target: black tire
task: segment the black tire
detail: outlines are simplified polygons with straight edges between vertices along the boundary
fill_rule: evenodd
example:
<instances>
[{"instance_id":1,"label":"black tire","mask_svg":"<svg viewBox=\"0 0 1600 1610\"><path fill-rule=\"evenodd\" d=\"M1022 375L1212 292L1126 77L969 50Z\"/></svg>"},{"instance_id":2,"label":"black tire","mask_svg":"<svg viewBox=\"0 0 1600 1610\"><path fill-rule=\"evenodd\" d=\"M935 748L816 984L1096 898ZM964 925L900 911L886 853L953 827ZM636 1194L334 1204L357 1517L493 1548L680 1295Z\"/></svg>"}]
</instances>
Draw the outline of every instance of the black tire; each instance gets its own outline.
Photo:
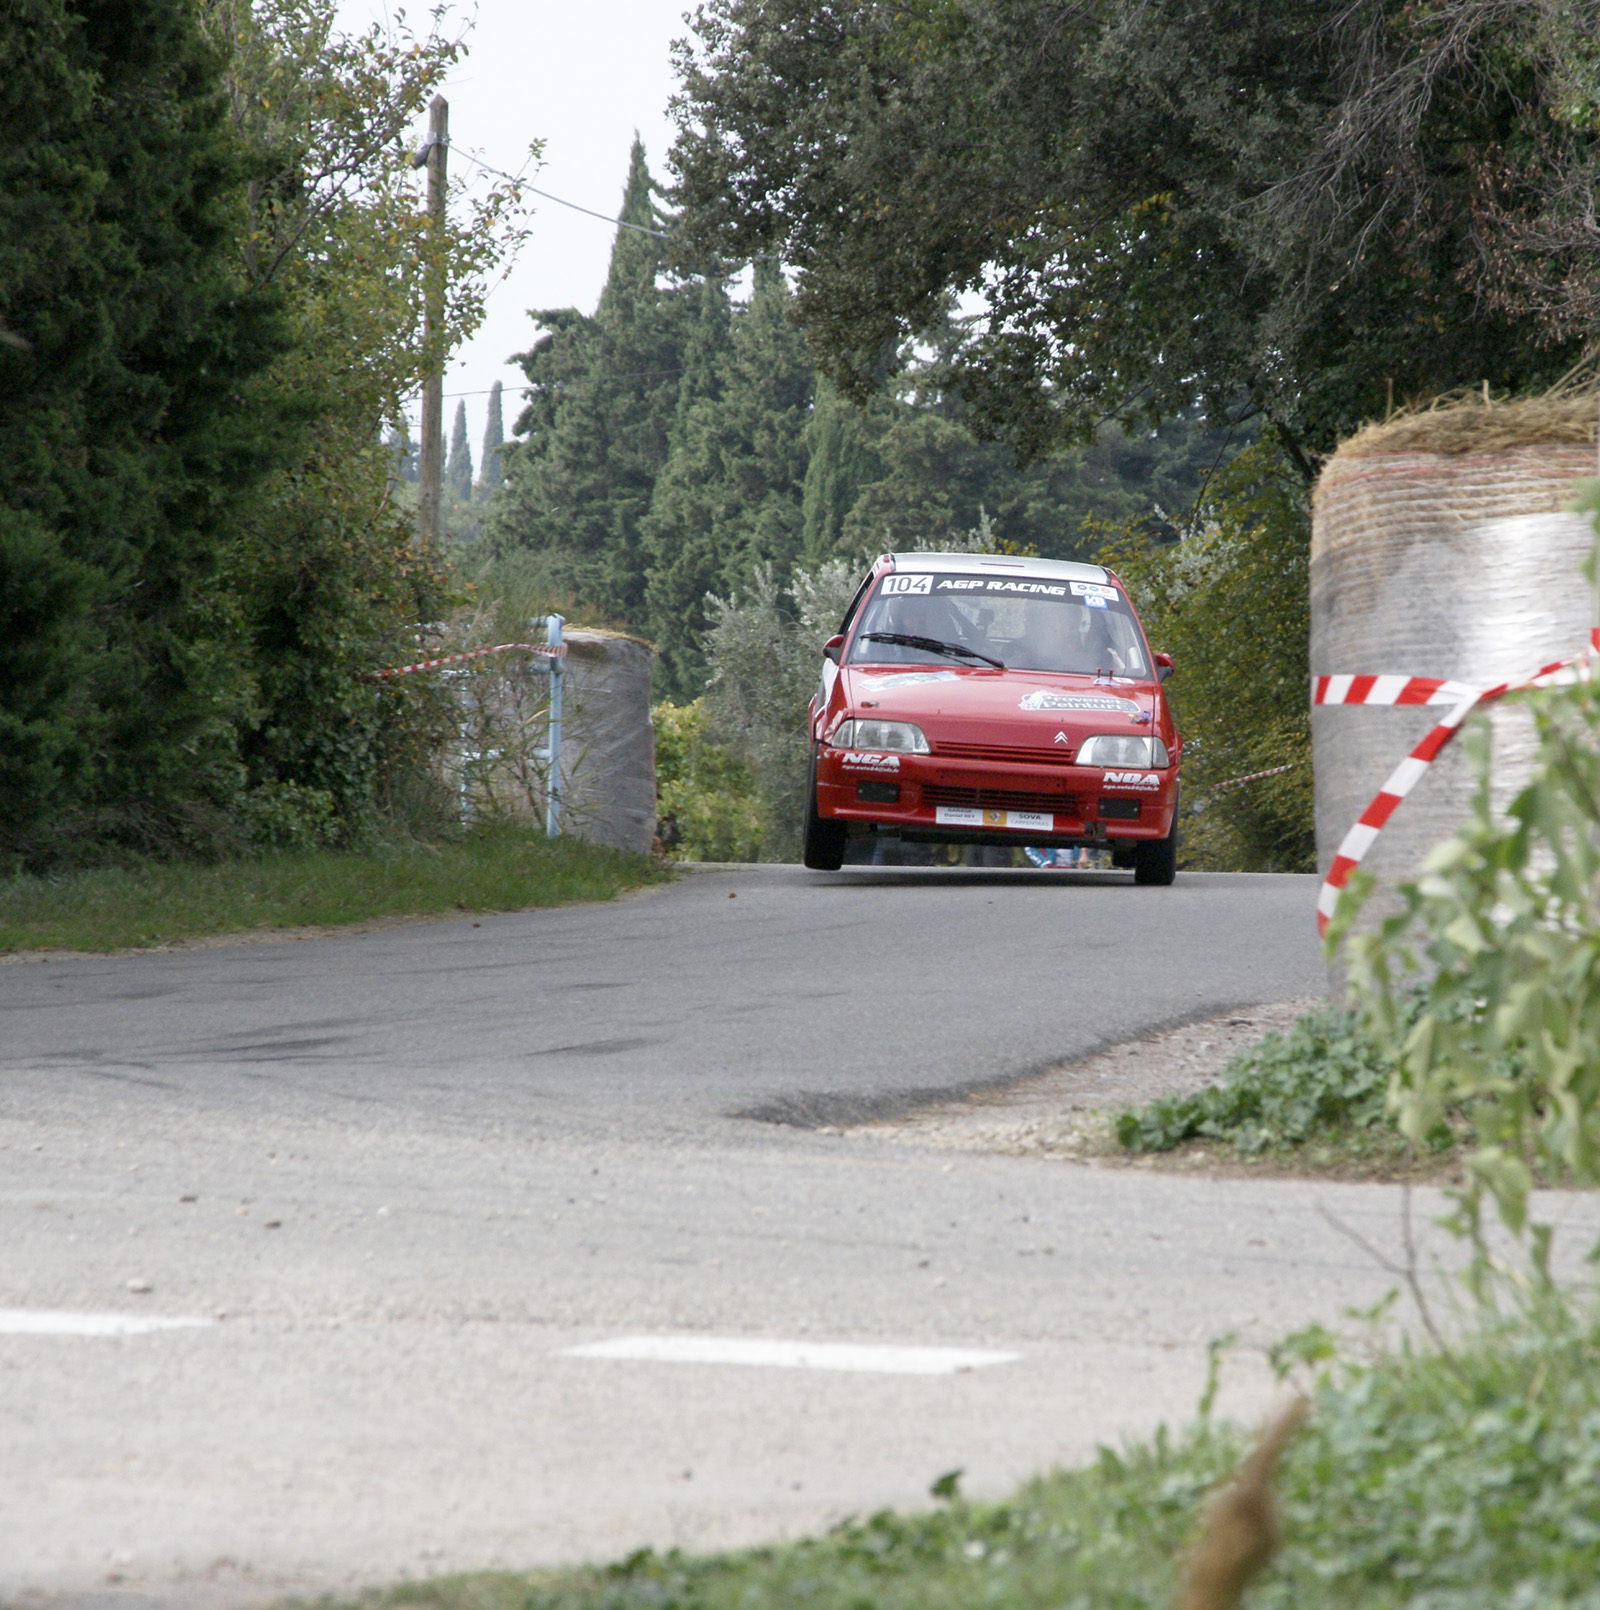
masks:
<instances>
[{"instance_id":1,"label":"black tire","mask_svg":"<svg viewBox=\"0 0 1600 1610\"><path fill-rule=\"evenodd\" d=\"M1175 807L1171 829L1162 840L1140 842L1136 848L1133 857L1134 879L1136 885L1169 886L1175 881L1178 843L1179 812Z\"/></svg>"},{"instance_id":2,"label":"black tire","mask_svg":"<svg viewBox=\"0 0 1600 1610\"><path fill-rule=\"evenodd\" d=\"M816 805L815 762L814 758L807 790L802 832L802 858L804 866L811 870L836 871L842 867L847 839L847 828L844 822L824 820L818 816Z\"/></svg>"}]
</instances>

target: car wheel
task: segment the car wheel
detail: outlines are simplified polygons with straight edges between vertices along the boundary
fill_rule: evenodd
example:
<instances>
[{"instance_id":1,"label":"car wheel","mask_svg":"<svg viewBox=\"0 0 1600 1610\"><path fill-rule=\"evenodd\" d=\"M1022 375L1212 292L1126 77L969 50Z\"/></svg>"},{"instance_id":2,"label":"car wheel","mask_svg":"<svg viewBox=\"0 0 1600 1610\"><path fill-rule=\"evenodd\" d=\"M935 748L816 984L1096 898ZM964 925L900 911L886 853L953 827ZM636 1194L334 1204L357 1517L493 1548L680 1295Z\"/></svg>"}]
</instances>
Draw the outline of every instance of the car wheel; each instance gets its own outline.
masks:
<instances>
[{"instance_id":1,"label":"car wheel","mask_svg":"<svg viewBox=\"0 0 1600 1610\"><path fill-rule=\"evenodd\" d=\"M808 869L834 871L842 868L847 836L846 823L819 818L816 802L815 762L814 757L807 792L802 831L802 861Z\"/></svg>"},{"instance_id":2,"label":"car wheel","mask_svg":"<svg viewBox=\"0 0 1600 1610\"><path fill-rule=\"evenodd\" d=\"M1175 809L1171 828L1166 836L1159 840L1142 842L1136 847L1133 858L1134 880L1136 885L1169 886L1175 881L1178 840L1178 813Z\"/></svg>"}]
</instances>

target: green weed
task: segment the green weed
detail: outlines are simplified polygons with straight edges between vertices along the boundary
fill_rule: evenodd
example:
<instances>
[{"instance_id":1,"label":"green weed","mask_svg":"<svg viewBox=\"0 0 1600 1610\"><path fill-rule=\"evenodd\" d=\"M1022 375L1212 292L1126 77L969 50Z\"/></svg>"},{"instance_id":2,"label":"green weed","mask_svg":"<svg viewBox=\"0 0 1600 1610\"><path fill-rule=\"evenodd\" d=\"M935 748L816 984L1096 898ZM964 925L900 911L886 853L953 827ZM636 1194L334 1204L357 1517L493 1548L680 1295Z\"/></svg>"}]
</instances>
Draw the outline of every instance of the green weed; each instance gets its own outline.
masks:
<instances>
[{"instance_id":1,"label":"green weed","mask_svg":"<svg viewBox=\"0 0 1600 1610\"><path fill-rule=\"evenodd\" d=\"M1231 1060L1220 1084L1191 1095L1168 1097L1119 1115L1115 1137L1124 1149L1138 1153L1170 1151L1192 1141L1209 1141L1245 1156L1299 1150L1315 1144L1368 1154L1406 1149L1385 1109L1392 1064L1348 1010L1329 1008L1303 1015L1286 1034L1270 1034ZM1443 1150L1456 1138L1451 1127L1441 1124L1428 1136L1431 1149Z\"/></svg>"}]
</instances>

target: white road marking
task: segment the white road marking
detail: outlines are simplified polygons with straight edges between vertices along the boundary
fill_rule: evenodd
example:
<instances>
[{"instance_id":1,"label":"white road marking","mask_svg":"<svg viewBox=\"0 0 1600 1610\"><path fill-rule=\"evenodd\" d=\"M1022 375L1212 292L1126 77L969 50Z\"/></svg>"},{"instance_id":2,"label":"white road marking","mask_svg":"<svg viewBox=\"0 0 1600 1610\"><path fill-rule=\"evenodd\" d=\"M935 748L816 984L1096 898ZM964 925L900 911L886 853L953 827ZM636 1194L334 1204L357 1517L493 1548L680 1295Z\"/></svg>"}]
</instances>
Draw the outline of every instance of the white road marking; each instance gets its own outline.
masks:
<instances>
[{"instance_id":1,"label":"white road marking","mask_svg":"<svg viewBox=\"0 0 1600 1610\"><path fill-rule=\"evenodd\" d=\"M1019 1360L1021 1354L991 1350L942 1347L828 1343L694 1335L631 1335L562 1350L565 1356L601 1359L677 1363L695 1363L914 1375L946 1375Z\"/></svg>"},{"instance_id":2,"label":"white road marking","mask_svg":"<svg viewBox=\"0 0 1600 1610\"><path fill-rule=\"evenodd\" d=\"M0 1335L36 1335L102 1337L145 1334L162 1331L209 1326L215 1322L205 1317L160 1317L118 1312L97 1312L0 1308Z\"/></svg>"}]
</instances>

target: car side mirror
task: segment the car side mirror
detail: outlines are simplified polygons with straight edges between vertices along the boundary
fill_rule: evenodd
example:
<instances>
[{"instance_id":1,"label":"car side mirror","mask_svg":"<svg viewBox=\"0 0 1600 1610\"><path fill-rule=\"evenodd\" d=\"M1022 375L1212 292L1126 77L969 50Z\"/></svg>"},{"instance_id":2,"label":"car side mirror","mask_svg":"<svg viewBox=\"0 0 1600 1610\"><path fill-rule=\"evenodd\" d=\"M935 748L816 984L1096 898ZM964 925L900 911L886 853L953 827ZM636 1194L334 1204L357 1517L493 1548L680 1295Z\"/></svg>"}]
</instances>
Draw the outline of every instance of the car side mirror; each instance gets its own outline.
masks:
<instances>
[{"instance_id":1,"label":"car side mirror","mask_svg":"<svg viewBox=\"0 0 1600 1610\"><path fill-rule=\"evenodd\" d=\"M1153 656L1155 661L1157 680L1163 683L1173 674L1175 667L1171 654L1156 651Z\"/></svg>"},{"instance_id":2,"label":"car side mirror","mask_svg":"<svg viewBox=\"0 0 1600 1610\"><path fill-rule=\"evenodd\" d=\"M827 640L823 647L823 653L826 658L837 665L840 661L843 648L846 640L844 634L837 634Z\"/></svg>"}]
</instances>

